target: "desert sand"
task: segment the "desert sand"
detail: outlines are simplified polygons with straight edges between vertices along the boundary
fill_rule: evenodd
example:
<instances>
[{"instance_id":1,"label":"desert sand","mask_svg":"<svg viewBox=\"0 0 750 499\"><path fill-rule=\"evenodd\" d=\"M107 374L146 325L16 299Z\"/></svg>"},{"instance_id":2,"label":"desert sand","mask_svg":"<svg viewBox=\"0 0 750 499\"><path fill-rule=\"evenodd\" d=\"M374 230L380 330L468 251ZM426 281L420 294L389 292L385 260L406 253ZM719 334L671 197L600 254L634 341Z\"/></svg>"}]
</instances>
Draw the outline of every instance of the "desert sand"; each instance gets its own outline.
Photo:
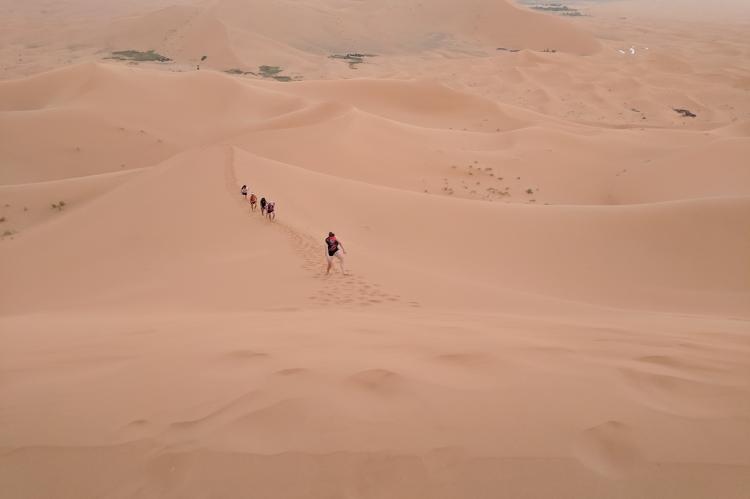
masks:
<instances>
[{"instance_id":1,"label":"desert sand","mask_svg":"<svg viewBox=\"0 0 750 499\"><path fill-rule=\"evenodd\" d=\"M569 4L586 15L565 18L501 0L107 1L0 1L0 498L240 498L750 498L750 46L750 8L738 1L708 8L701 2L623 0ZM325 274L324 238L330 230L344 243L349 274ZM239 194L240 185L277 203L277 220L263 219ZM128 50L161 54L169 62L112 59L114 53Z\"/></svg>"}]
</instances>

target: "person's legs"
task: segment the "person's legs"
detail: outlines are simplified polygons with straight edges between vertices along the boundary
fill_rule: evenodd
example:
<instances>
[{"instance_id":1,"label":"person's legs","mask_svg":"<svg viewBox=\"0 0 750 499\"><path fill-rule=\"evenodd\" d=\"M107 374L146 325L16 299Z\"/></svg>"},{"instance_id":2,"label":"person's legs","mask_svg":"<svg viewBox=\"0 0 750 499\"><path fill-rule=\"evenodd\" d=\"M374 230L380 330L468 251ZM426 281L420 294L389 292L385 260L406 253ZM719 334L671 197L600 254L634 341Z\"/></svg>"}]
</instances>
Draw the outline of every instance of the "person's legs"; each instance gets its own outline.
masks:
<instances>
[{"instance_id":1,"label":"person's legs","mask_svg":"<svg viewBox=\"0 0 750 499\"><path fill-rule=\"evenodd\" d=\"M327 255L329 254L327 252L326 255L327 265L326 274L329 274L333 264L333 260L331 256Z\"/></svg>"},{"instance_id":2,"label":"person's legs","mask_svg":"<svg viewBox=\"0 0 750 499\"><path fill-rule=\"evenodd\" d=\"M344 263L344 259L343 255L341 251L337 251L336 255L335 255L337 259L338 259L342 274L346 275L347 273L345 269Z\"/></svg>"}]
</instances>

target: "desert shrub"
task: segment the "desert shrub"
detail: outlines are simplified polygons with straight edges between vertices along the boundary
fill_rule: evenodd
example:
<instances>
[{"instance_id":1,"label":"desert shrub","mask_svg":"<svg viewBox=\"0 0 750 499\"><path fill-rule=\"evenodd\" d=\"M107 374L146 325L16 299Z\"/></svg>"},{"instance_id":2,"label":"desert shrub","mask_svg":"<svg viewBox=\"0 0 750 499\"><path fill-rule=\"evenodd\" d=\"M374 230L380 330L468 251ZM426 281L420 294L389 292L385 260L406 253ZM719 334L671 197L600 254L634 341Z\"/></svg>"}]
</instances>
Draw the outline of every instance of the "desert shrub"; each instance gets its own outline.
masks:
<instances>
[{"instance_id":1,"label":"desert shrub","mask_svg":"<svg viewBox=\"0 0 750 499\"><path fill-rule=\"evenodd\" d=\"M144 62L166 62L171 61L171 59L158 53L153 50L149 50L144 52L135 50L126 50L122 51L113 51L110 59Z\"/></svg>"},{"instance_id":2,"label":"desert shrub","mask_svg":"<svg viewBox=\"0 0 750 499\"><path fill-rule=\"evenodd\" d=\"M687 109L674 108L673 110L684 117L696 118L694 117L698 116L694 113Z\"/></svg>"},{"instance_id":3,"label":"desert shrub","mask_svg":"<svg viewBox=\"0 0 750 499\"><path fill-rule=\"evenodd\" d=\"M294 77L280 74L283 72L283 68L276 66L263 65L259 67L259 75L264 78L270 78L282 82L297 81L303 78L300 76L294 76Z\"/></svg>"},{"instance_id":4,"label":"desert shrub","mask_svg":"<svg viewBox=\"0 0 750 499\"><path fill-rule=\"evenodd\" d=\"M348 53L346 54L333 54L329 56L329 58L342 60L348 63L351 69L356 69L356 66L363 63L365 58L370 57L374 57L376 54L352 53Z\"/></svg>"},{"instance_id":5,"label":"desert shrub","mask_svg":"<svg viewBox=\"0 0 750 499\"><path fill-rule=\"evenodd\" d=\"M277 75L283 71L282 68L277 66L261 65L259 68L259 72L262 77L273 77Z\"/></svg>"}]
</instances>

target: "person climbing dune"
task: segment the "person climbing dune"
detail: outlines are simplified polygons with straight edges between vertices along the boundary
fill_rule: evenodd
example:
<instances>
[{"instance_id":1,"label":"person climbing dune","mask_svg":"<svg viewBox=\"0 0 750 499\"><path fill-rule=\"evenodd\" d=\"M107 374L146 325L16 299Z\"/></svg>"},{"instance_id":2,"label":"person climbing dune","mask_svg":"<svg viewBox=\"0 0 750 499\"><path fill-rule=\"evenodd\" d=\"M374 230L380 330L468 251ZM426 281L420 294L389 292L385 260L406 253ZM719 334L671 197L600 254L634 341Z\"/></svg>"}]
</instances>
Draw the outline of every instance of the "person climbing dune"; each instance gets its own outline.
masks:
<instances>
[{"instance_id":1,"label":"person climbing dune","mask_svg":"<svg viewBox=\"0 0 750 499\"><path fill-rule=\"evenodd\" d=\"M265 216L267 202L264 196L260 199L260 203L261 215Z\"/></svg>"},{"instance_id":2,"label":"person climbing dune","mask_svg":"<svg viewBox=\"0 0 750 499\"><path fill-rule=\"evenodd\" d=\"M254 194L256 193L251 193L249 200L251 206L251 210L254 212L257 206L257 196Z\"/></svg>"},{"instance_id":3,"label":"person climbing dune","mask_svg":"<svg viewBox=\"0 0 750 499\"><path fill-rule=\"evenodd\" d=\"M243 185L241 188L241 195L246 198L247 196L248 190L247 185Z\"/></svg>"},{"instance_id":4,"label":"person climbing dune","mask_svg":"<svg viewBox=\"0 0 750 499\"><path fill-rule=\"evenodd\" d=\"M339 240L338 240L333 232L329 232L328 236L325 240L326 248L326 253L327 267L326 274L329 274L333 266L334 258L338 259L342 274L347 275L344 265L344 260L343 255L347 253Z\"/></svg>"},{"instance_id":5,"label":"person climbing dune","mask_svg":"<svg viewBox=\"0 0 750 499\"><path fill-rule=\"evenodd\" d=\"M268 202L266 206L266 211L269 221L275 220L275 202Z\"/></svg>"}]
</instances>

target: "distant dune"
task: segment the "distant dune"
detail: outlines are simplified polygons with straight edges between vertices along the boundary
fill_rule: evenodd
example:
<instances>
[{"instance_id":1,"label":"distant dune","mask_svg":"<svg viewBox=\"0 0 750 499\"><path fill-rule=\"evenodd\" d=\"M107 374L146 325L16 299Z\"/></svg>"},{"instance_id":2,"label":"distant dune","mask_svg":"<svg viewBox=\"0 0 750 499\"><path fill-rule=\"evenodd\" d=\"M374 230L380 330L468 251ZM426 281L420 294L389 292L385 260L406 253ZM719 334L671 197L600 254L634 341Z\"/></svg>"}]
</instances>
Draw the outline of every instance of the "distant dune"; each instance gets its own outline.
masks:
<instances>
[{"instance_id":1,"label":"distant dune","mask_svg":"<svg viewBox=\"0 0 750 499\"><path fill-rule=\"evenodd\" d=\"M470 47L482 48L513 47L537 50L548 48L579 54L589 54L598 50L599 44L591 35L559 19L516 7L504 1L488 0L473 0L459 3L448 0L438 0L427 3L414 0L381 3L324 1L316 3L288 3L269 0L221 0L190 6L170 7L141 16L134 16L115 23L100 37L105 44L119 47L136 40L141 44L132 48L165 50L179 58L189 58L201 53L212 54L207 64L235 65L257 58L261 49L268 55L283 51L328 55L334 53L359 51L381 54Z\"/></svg>"}]
</instances>

